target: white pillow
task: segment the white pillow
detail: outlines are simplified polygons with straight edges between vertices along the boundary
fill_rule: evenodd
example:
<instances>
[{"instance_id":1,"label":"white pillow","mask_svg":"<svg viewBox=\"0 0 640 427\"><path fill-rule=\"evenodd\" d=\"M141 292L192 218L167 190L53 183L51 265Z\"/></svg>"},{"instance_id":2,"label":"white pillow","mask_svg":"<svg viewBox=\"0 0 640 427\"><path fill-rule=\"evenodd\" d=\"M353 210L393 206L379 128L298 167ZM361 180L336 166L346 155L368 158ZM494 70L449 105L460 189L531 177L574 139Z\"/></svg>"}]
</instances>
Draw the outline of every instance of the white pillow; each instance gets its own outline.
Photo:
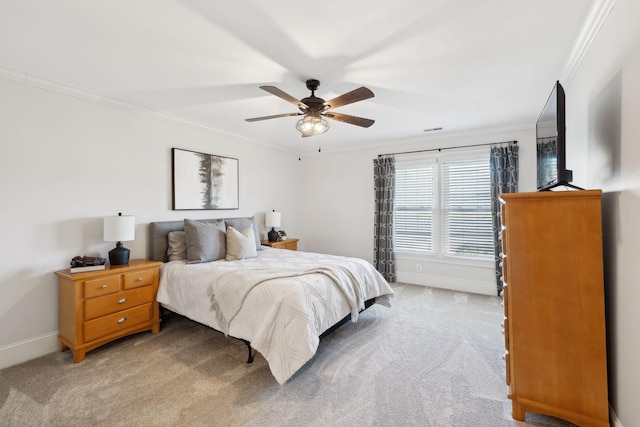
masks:
<instances>
[{"instance_id":1,"label":"white pillow","mask_svg":"<svg viewBox=\"0 0 640 427\"><path fill-rule=\"evenodd\" d=\"M230 261L256 257L257 253L254 234L252 225L250 225L241 231L241 232L230 226L227 227L226 240L226 260Z\"/></svg>"},{"instance_id":2,"label":"white pillow","mask_svg":"<svg viewBox=\"0 0 640 427\"><path fill-rule=\"evenodd\" d=\"M236 218L223 219L226 226L225 228L229 226L233 227L237 230L244 230L247 226L253 225L255 238L256 248L257 252L258 251L262 250L262 247L259 234L257 232L258 229L255 217L240 217Z\"/></svg>"}]
</instances>

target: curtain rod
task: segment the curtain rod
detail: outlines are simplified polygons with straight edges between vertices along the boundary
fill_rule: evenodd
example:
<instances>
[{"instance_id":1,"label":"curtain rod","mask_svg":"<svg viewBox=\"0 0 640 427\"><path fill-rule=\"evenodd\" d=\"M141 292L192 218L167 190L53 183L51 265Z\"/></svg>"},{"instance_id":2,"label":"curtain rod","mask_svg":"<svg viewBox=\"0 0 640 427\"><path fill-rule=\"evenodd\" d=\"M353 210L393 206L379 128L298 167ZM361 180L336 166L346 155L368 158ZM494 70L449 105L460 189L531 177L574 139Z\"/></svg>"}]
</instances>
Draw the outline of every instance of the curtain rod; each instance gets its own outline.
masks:
<instances>
[{"instance_id":1,"label":"curtain rod","mask_svg":"<svg viewBox=\"0 0 640 427\"><path fill-rule=\"evenodd\" d=\"M401 152L395 153L379 154L378 157L379 158L386 156L399 155L408 154L412 154L426 152L447 150L450 149L456 149L463 148L476 147L490 145L494 145L511 144L509 143L517 144L518 142L516 139L511 141L507 141L495 143L488 143L468 145L449 147L436 148L411 151Z\"/></svg>"}]
</instances>

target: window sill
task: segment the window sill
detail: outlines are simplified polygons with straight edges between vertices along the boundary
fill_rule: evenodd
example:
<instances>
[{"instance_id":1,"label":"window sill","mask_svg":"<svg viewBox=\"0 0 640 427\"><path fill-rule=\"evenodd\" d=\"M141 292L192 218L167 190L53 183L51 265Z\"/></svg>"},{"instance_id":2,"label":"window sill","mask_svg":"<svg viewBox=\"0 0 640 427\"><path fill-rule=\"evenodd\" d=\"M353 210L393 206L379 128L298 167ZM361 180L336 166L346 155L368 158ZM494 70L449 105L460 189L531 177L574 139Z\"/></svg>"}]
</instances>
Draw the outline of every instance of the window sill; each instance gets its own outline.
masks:
<instances>
[{"instance_id":1,"label":"window sill","mask_svg":"<svg viewBox=\"0 0 640 427\"><path fill-rule=\"evenodd\" d=\"M463 257L441 256L402 252L396 252L396 259L400 260L420 262L425 262L454 265L461 265L485 268L494 268L494 259L480 259L468 257Z\"/></svg>"}]
</instances>

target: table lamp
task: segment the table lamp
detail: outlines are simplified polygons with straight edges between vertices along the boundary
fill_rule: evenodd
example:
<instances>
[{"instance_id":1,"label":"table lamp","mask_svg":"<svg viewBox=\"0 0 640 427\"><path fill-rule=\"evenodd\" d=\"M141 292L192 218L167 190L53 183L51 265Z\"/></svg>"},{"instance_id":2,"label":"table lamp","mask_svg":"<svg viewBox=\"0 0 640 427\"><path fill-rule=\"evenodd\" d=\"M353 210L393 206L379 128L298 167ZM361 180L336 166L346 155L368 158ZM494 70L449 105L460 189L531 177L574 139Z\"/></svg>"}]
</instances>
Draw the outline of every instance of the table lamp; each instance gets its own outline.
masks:
<instances>
[{"instance_id":1,"label":"table lamp","mask_svg":"<svg viewBox=\"0 0 640 427\"><path fill-rule=\"evenodd\" d=\"M274 210L266 213L265 225L268 227L272 227L268 234L268 239L270 242L274 242L278 240L278 233L275 229L275 227L280 227L281 221L281 212L277 212Z\"/></svg>"},{"instance_id":2,"label":"table lamp","mask_svg":"<svg viewBox=\"0 0 640 427\"><path fill-rule=\"evenodd\" d=\"M127 265L129 262L130 250L122 246L122 241L130 241L135 239L135 216L129 215L123 216L121 212L116 216L108 216L104 218L104 241L116 241L116 247L109 252L109 261L111 265Z\"/></svg>"}]
</instances>

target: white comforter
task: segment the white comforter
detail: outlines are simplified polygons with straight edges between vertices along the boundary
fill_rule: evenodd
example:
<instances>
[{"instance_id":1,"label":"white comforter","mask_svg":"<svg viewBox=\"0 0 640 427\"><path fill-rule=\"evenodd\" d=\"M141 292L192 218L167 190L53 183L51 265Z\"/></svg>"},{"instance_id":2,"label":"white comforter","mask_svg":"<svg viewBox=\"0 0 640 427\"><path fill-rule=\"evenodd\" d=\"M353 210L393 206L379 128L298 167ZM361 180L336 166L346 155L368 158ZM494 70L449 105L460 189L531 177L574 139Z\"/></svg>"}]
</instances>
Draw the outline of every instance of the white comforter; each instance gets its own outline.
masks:
<instances>
[{"instance_id":1,"label":"white comforter","mask_svg":"<svg viewBox=\"0 0 640 427\"><path fill-rule=\"evenodd\" d=\"M264 247L257 257L239 261L217 261L208 263L187 265L184 261L174 261L162 265L157 299L166 308L235 337L251 341L251 346L265 357L276 380L282 385L315 354L321 334L350 313L354 322L365 300L377 297L377 302L388 306L394 291L370 263L359 259L269 248ZM233 283L238 283L236 294Z\"/></svg>"}]
</instances>

